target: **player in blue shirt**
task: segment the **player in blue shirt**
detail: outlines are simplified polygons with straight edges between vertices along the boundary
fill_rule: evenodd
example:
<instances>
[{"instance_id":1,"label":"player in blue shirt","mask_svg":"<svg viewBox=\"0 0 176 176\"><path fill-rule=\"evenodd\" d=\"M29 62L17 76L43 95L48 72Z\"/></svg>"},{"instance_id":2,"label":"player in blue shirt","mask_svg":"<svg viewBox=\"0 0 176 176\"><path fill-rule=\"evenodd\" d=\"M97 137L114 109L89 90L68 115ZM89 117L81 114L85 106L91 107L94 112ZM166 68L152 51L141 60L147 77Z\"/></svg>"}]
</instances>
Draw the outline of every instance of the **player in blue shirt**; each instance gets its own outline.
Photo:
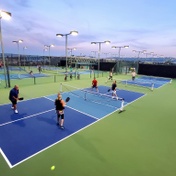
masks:
<instances>
[{"instance_id":1,"label":"player in blue shirt","mask_svg":"<svg viewBox=\"0 0 176 176\"><path fill-rule=\"evenodd\" d=\"M12 105L12 109L14 109L14 111L17 115L18 112L17 107L17 103L19 96L19 88L16 84L13 89L10 90L9 95L9 100L11 101Z\"/></svg>"}]
</instances>

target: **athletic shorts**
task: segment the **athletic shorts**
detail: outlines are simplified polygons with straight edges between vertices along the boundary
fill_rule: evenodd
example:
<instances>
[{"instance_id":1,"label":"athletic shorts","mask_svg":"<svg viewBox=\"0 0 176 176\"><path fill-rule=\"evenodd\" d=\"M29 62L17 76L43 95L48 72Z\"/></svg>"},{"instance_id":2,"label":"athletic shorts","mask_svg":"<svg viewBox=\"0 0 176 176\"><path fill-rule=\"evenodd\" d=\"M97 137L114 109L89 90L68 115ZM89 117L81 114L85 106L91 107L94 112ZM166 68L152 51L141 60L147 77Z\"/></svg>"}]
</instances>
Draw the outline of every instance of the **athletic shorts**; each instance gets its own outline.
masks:
<instances>
[{"instance_id":1,"label":"athletic shorts","mask_svg":"<svg viewBox=\"0 0 176 176\"><path fill-rule=\"evenodd\" d=\"M115 94L116 94L116 90L112 90L112 93Z\"/></svg>"},{"instance_id":2,"label":"athletic shorts","mask_svg":"<svg viewBox=\"0 0 176 176\"><path fill-rule=\"evenodd\" d=\"M14 100L10 100L14 106L15 105L17 104L17 100L15 99Z\"/></svg>"},{"instance_id":3,"label":"athletic shorts","mask_svg":"<svg viewBox=\"0 0 176 176\"><path fill-rule=\"evenodd\" d=\"M62 110L57 110L57 117L60 118L61 116L61 119L64 119L64 111Z\"/></svg>"}]
</instances>

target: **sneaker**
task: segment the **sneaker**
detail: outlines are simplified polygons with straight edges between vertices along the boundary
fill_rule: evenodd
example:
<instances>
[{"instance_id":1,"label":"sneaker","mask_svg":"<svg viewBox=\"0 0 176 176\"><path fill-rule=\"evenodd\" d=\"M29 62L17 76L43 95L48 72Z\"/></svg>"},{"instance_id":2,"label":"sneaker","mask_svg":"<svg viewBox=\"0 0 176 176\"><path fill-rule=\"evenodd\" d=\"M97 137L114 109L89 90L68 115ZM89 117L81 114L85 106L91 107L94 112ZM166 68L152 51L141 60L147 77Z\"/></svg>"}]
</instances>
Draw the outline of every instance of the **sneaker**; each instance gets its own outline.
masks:
<instances>
[{"instance_id":1,"label":"sneaker","mask_svg":"<svg viewBox=\"0 0 176 176\"><path fill-rule=\"evenodd\" d=\"M14 109L13 105L11 108L12 109Z\"/></svg>"},{"instance_id":2,"label":"sneaker","mask_svg":"<svg viewBox=\"0 0 176 176\"><path fill-rule=\"evenodd\" d=\"M60 126L59 122L57 122L57 126Z\"/></svg>"},{"instance_id":3,"label":"sneaker","mask_svg":"<svg viewBox=\"0 0 176 176\"><path fill-rule=\"evenodd\" d=\"M15 114L19 113L18 112L17 108L15 111Z\"/></svg>"},{"instance_id":4,"label":"sneaker","mask_svg":"<svg viewBox=\"0 0 176 176\"><path fill-rule=\"evenodd\" d=\"M64 129L64 126L60 126L61 129Z\"/></svg>"}]
</instances>

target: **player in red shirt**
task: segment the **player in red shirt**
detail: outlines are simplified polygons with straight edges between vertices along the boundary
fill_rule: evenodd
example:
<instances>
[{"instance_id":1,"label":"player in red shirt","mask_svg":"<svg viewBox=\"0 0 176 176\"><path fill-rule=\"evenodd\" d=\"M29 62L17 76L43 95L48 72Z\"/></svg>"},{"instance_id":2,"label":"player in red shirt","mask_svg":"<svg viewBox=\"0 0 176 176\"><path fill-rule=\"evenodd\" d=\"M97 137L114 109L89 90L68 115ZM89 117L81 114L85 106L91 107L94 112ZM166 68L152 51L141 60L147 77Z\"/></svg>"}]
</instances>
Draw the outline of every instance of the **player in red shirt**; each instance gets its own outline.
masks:
<instances>
[{"instance_id":1,"label":"player in red shirt","mask_svg":"<svg viewBox=\"0 0 176 176\"><path fill-rule=\"evenodd\" d=\"M94 79L92 81L92 91L94 87L95 88L96 88L97 93L98 91L98 85L97 87L98 83L98 82L94 76Z\"/></svg>"}]
</instances>

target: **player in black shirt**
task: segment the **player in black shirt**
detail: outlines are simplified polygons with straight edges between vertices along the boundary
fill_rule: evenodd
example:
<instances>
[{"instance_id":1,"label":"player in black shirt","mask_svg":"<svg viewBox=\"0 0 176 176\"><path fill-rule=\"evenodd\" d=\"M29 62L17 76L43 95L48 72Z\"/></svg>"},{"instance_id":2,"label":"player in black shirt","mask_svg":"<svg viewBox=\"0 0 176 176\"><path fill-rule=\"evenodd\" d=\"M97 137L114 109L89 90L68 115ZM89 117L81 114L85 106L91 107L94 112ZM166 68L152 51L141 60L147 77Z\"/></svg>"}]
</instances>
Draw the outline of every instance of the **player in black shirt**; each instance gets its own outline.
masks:
<instances>
[{"instance_id":1,"label":"player in black shirt","mask_svg":"<svg viewBox=\"0 0 176 176\"><path fill-rule=\"evenodd\" d=\"M118 97L116 91L117 85L116 81L114 81L111 88L112 90L112 96L113 100L114 98L118 100L125 100L122 98Z\"/></svg>"},{"instance_id":2,"label":"player in black shirt","mask_svg":"<svg viewBox=\"0 0 176 176\"><path fill-rule=\"evenodd\" d=\"M55 107L57 115L57 125L60 125L61 128L64 129L64 125L63 127L64 121L64 111L66 104L64 100L63 101L62 97L60 93L58 93L58 96L56 100L55 101Z\"/></svg>"}]
</instances>

